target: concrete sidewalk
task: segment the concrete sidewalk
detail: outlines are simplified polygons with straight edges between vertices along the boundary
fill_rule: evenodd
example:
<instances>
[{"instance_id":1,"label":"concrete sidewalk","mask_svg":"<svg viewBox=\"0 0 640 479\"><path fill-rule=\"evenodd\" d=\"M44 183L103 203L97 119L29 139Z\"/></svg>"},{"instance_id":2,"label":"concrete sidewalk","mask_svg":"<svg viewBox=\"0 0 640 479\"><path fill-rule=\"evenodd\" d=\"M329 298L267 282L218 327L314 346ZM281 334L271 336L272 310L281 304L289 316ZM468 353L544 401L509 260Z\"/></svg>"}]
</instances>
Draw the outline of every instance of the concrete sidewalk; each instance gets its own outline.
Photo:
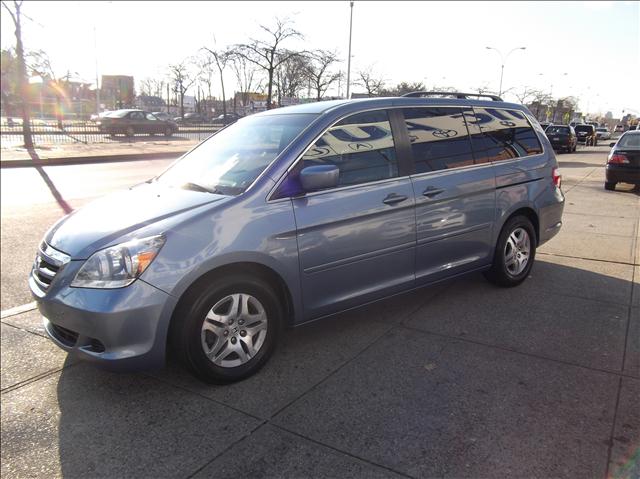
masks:
<instances>
[{"instance_id":1,"label":"concrete sidewalk","mask_svg":"<svg viewBox=\"0 0 640 479\"><path fill-rule=\"evenodd\" d=\"M109 162L177 158L197 145L200 141L176 137L165 139L144 137L124 140L120 142L85 144L81 143L39 146L34 147L35 159L26 148L20 147L2 148L0 155L0 168L21 167L29 167L35 164L42 166L48 165L77 164L96 162Z\"/></svg>"}]
</instances>

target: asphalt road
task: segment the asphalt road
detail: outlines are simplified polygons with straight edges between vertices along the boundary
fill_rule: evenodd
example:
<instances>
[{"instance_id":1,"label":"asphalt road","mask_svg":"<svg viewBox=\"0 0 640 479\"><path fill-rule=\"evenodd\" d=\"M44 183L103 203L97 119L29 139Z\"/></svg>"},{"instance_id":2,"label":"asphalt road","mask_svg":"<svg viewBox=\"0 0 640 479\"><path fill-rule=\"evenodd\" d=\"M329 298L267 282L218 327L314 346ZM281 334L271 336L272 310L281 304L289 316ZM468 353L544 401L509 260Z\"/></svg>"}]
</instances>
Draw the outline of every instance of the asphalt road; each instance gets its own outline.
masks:
<instances>
[{"instance_id":1,"label":"asphalt road","mask_svg":"<svg viewBox=\"0 0 640 479\"><path fill-rule=\"evenodd\" d=\"M557 237L539 249L531 275L523 285L510 289L494 288L477 273L288 332L271 361L254 377L230 386L208 386L197 381L175 366L143 374L109 374L69 358L46 339L36 310L3 317L1 327L1 477L395 477L514 477L637 478L640 470L640 195L626 184L613 193L603 190L603 166L608 148L601 146L559 156L566 199L563 228ZM2 170L2 310L30 301L25 283L35 249L46 228L63 213L36 170ZM46 172L64 200L75 208L104 193L144 181L168 162L137 163L46 168Z\"/></svg>"}]
</instances>

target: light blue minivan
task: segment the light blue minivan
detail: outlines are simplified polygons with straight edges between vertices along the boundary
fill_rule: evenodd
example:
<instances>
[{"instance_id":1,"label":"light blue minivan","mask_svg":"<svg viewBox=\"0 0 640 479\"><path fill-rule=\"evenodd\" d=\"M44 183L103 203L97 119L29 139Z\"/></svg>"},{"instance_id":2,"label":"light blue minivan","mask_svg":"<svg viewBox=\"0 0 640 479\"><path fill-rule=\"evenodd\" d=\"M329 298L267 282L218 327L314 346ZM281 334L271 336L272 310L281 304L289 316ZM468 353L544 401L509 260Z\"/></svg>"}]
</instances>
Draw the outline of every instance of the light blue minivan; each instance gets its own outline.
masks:
<instances>
[{"instance_id":1,"label":"light blue minivan","mask_svg":"<svg viewBox=\"0 0 640 479\"><path fill-rule=\"evenodd\" d=\"M552 148L536 120L526 108L495 97L457 93L414 92L404 97L329 101L283 108L246 117L214 134L150 181L100 199L61 219L45 234L28 281L52 341L77 356L117 370L162 367L169 347L201 380L225 383L241 379L259 370L273 351L283 327L294 326L466 273L483 270L488 279L501 286L517 286L529 275L537 247L559 232L564 204L557 162Z\"/></svg>"}]
</instances>

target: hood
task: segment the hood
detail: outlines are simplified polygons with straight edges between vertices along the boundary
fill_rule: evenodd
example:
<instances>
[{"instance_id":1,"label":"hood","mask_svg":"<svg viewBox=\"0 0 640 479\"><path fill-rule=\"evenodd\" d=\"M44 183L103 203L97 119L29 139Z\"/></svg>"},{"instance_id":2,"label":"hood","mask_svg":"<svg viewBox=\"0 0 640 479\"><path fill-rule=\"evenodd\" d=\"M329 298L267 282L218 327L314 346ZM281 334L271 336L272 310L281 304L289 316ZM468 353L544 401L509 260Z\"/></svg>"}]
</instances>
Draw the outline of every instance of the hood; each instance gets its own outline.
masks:
<instances>
[{"instance_id":1,"label":"hood","mask_svg":"<svg viewBox=\"0 0 640 479\"><path fill-rule=\"evenodd\" d=\"M124 191L106 196L89 204L65 217L53 226L45 236L45 241L54 248L68 254L74 259L85 259L97 250L109 245L118 238L145 227L200 206L216 202L229 197L213 194L169 187L156 183L138 185Z\"/></svg>"}]
</instances>

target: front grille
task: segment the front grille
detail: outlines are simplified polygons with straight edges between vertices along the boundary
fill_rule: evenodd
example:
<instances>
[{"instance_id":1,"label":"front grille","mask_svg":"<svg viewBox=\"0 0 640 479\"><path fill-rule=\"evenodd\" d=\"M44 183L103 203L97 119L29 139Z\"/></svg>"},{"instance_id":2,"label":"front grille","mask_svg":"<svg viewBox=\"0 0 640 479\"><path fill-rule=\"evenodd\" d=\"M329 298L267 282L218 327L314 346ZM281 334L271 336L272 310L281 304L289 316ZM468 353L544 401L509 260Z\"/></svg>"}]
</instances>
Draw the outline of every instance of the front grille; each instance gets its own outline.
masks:
<instances>
[{"instance_id":1,"label":"front grille","mask_svg":"<svg viewBox=\"0 0 640 479\"><path fill-rule=\"evenodd\" d=\"M32 277L42 291L46 291L61 268L70 260L69 256L59 251L52 248L43 241L40 247L35 259L32 273Z\"/></svg>"},{"instance_id":2,"label":"front grille","mask_svg":"<svg viewBox=\"0 0 640 479\"><path fill-rule=\"evenodd\" d=\"M51 332L55 337L55 338L66 346L71 347L75 346L79 336L79 334L75 332L57 325L50 323L51 327Z\"/></svg>"}]
</instances>

